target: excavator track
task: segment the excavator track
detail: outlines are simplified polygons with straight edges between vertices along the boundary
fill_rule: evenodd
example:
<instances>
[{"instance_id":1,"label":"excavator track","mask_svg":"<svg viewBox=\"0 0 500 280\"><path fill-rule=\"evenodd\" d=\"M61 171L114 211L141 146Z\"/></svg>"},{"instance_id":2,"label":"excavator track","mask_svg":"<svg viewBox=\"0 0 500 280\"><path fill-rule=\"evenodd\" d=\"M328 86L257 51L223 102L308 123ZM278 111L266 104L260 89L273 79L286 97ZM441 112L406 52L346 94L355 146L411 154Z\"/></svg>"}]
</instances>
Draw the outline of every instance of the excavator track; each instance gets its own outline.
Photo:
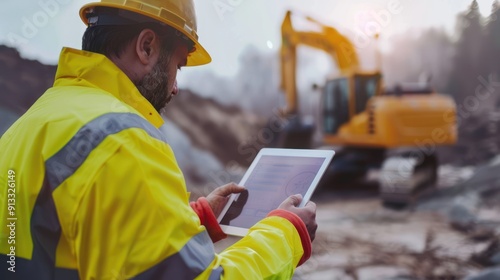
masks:
<instances>
[{"instance_id":1,"label":"excavator track","mask_svg":"<svg viewBox=\"0 0 500 280\"><path fill-rule=\"evenodd\" d=\"M437 179L437 157L433 154L429 155L425 155L418 151L416 152L407 152L387 157L382 166L379 179L380 187L380 196L384 205L390 207L403 207L410 204L425 190L435 187Z\"/></svg>"}]
</instances>

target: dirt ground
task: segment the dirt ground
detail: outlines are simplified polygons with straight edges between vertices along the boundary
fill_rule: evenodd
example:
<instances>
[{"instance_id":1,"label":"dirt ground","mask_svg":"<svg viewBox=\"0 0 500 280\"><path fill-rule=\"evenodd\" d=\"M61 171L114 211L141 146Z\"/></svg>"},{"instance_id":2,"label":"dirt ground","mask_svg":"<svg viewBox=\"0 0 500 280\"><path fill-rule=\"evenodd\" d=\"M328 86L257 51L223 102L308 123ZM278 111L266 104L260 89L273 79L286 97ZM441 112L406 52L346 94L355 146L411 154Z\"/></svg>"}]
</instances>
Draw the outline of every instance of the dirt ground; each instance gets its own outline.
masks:
<instances>
[{"instance_id":1,"label":"dirt ground","mask_svg":"<svg viewBox=\"0 0 500 280\"><path fill-rule=\"evenodd\" d=\"M296 279L312 279L316 280L327 279L388 279L402 275L409 275L416 276L414 270L418 270L418 266L423 266L424 252L431 248L440 248L439 254L446 255L457 259L454 264L451 259L449 264L443 265L443 276L447 270L459 270L461 261L465 263L472 250L476 250L476 244L469 244L462 234L450 228L448 222L441 216L435 213L427 212L411 212L407 210L399 211L384 209L376 196L361 198L335 198L328 202L318 202L317 220L319 225L317 237L313 244L313 256L308 262L297 270ZM474 267L467 267L466 270L474 270Z\"/></svg>"},{"instance_id":2,"label":"dirt ground","mask_svg":"<svg viewBox=\"0 0 500 280\"><path fill-rule=\"evenodd\" d=\"M472 240L470 234L452 227L449 218L438 211L408 209L394 210L384 208L380 202L376 189L368 187L355 190L321 190L312 197L317 204L317 221L319 226L313 246L313 255L304 265L297 269L294 279L301 280L323 280L337 279L341 280L432 279L463 279L467 276L476 274L484 268L470 260L471 256L485 250L488 245L488 239ZM446 189L466 180L474 174L474 170L470 168L441 167L440 172L439 188ZM500 222L500 208L481 209L477 212L481 217ZM230 239L215 245L220 250L228 246L237 239Z\"/></svg>"},{"instance_id":3,"label":"dirt ground","mask_svg":"<svg viewBox=\"0 0 500 280\"><path fill-rule=\"evenodd\" d=\"M476 274L484 268L471 260L472 256L484 251L491 243L492 232L459 230L451 225L449 216L440 211L418 210L412 209L392 210L383 207L374 188L354 191L344 190L318 192L314 198L318 204L317 219L319 226L316 239L313 244L313 255L309 261L297 270L294 279L328 280L333 279L345 280L428 279L463 279L467 276ZM439 172L438 190L446 190L464 182L474 175L474 169L469 167L457 168L442 165ZM500 202L492 207L480 207L473 213L482 220L500 224Z\"/></svg>"}]
</instances>

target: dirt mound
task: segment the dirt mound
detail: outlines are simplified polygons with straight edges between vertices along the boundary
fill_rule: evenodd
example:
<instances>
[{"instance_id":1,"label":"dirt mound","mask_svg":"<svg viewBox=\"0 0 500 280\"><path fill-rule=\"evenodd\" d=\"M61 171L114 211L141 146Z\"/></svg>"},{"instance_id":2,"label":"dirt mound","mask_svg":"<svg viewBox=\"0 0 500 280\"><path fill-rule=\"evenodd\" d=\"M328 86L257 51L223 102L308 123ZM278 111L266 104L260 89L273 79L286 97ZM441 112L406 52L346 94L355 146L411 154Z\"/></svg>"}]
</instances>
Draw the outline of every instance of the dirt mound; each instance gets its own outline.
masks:
<instances>
[{"instance_id":1,"label":"dirt mound","mask_svg":"<svg viewBox=\"0 0 500 280\"><path fill-rule=\"evenodd\" d=\"M253 141L254 136L258 134L260 128L265 124L265 120L259 118L251 113L245 112L235 106L225 106L209 98L204 98L188 90L182 90L164 110L163 115L174 123L188 135L194 145L200 149L210 151L225 165L232 163L236 163L242 166L249 166L253 158L253 153L248 145Z\"/></svg>"},{"instance_id":2,"label":"dirt mound","mask_svg":"<svg viewBox=\"0 0 500 280\"><path fill-rule=\"evenodd\" d=\"M15 49L0 45L0 106L8 109L18 114L24 113L43 93L46 89L52 86L56 70L56 66L42 64L38 61L25 59L20 56L19 52Z\"/></svg>"}]
</instances>

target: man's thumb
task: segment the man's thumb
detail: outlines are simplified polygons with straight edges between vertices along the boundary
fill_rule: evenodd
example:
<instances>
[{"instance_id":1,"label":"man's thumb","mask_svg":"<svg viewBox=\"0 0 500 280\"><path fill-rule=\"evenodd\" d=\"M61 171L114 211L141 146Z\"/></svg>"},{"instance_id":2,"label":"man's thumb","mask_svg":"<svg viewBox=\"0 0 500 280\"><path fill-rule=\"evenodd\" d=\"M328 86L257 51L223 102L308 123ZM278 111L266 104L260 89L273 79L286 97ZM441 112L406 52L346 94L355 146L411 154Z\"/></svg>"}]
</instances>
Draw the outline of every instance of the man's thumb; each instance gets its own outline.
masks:
<instances>
[{"instance_id":1,"label":"man's thumb","mask_svg":"<svg viewBox=\"0 0 500 280\"><path fill-rule=\"evenodd\" d=\"M304 197L300 194L298 194L290 196L287 200L288 200L287 202L292 205L296 207L300 204L303 198Z\"/></svg>"}]
</instances>

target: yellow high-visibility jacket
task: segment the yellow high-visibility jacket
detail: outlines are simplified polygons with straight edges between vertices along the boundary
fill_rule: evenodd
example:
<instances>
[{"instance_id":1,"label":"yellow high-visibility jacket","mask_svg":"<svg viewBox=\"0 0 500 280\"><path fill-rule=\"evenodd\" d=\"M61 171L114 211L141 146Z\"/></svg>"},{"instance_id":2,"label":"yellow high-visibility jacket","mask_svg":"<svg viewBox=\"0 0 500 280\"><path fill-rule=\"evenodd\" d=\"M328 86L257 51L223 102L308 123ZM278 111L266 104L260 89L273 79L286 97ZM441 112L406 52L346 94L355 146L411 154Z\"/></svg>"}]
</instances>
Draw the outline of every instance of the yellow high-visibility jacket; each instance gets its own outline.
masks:
<instances>
[{"instance_id":1,"label":"yellow high-visibility jacket","mask_svg":"<svg viewBox=\"0 0 500 280\"><path fill-rule=\"evenodd\" d=\"M0 219L3 223L0 230L0 279L251 279L284 279L292 277L295 267L310 257L311 245L305 226L296 215L279 209L254 226L246 237L219 254L215 253L207 230L189 204L185 182L171 149L158 129L163 123L162 118L123 72L103 55L66 48L62 50L54 86L45 92L36 102L0 139Z\"/></svg>"}]
</instances>

